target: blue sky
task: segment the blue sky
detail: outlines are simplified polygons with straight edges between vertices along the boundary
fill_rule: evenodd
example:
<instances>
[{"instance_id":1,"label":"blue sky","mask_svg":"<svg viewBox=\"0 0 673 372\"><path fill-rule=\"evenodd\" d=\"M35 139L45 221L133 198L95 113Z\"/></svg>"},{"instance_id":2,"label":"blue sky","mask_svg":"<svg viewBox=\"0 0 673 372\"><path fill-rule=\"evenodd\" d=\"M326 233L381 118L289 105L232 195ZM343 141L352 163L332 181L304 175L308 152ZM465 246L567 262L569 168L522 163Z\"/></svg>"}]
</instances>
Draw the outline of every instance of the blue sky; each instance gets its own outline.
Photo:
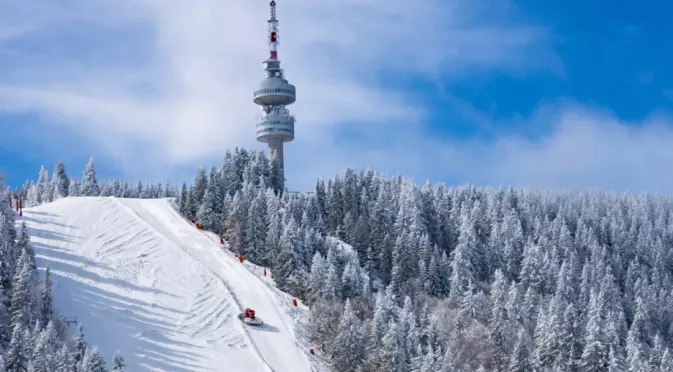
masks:
<instances>
[{"instance_id":1,"label":"blue sky","mask_svg":"<svg viewBox=\"0 0 673 372\"><path fill-rule=\"evenodd\" d=\"M298 102L288 108L297 116L296 140L286 145L286 175L290 189L310 189L318 177L330 177L348 167L377 170L430 181L485 185L563 188L588 187L668 193L673 190L673 69L673 25L665 19L673 9L667 2L562 1L372 0L317 1L279 0L280 58L289 80L298 87ZM176 182L192 178L194 167L219 165L225 150L232 147L263 148L253 139L257 109L250 97L262 76L261 62L267 55L265 42L267 1L109 0L73 0L61 5L49 0L0 0L0 130L0 166L13 186L35 177L42 163L51 171L58 160L64 161L69 172L78 178L89 155L96 157L100 176Z\"/></svg>"}]
</instances>

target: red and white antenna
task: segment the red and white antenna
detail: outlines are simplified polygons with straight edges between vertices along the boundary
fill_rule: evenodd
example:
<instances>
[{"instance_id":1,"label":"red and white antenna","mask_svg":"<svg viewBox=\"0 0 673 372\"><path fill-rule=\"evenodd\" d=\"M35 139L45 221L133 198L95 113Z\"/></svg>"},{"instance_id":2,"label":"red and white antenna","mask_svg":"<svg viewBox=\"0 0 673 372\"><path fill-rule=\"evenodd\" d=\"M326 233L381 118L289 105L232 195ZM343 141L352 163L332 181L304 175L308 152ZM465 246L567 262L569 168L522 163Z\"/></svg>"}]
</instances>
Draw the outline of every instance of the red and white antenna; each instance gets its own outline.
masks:
<instances>
[{"instance_id":1,"label":"red and white antenna","mask_svg":"<svg viewBox=\"0 0 673 372\"><path fill-rule=\"evenodd\" d=\"M275 0L273 0L269 3L270 7L270 19L268 20L269 36L270 56L270 60L277 60L278 58L277 50L278 40L278 21L276 18L276 4Z\"/></svg>"}]
</instances>

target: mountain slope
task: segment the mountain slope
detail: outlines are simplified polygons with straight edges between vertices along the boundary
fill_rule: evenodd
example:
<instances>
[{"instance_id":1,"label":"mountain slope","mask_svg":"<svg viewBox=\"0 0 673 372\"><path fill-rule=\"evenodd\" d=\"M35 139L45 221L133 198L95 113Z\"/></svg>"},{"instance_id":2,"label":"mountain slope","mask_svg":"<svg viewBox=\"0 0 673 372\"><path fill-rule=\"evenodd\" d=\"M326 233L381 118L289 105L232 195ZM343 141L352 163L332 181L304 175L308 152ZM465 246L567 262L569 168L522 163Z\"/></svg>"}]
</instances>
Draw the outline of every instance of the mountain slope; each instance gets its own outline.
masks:
<instances>
[{"instance_id":1,"label":"mountain slope","mask_svg":"<svg viewBox=\"0 0 673 372\"><path fill-rule=\"evenodd\" d=\"M295 339L292 313L300 310L289 309L285 297L267 282L243 266L228 252L223 250L207 235L197 230L187 222L163 199L128 199L80 197L62 199L52 203L25 210L23 219L28 224L40 267L50 265L53 275L55 301L66 317L76 317L83 325L88 341L97 345L108 361L118 349L125 356L130 371L287 371L311 371L309 360L304 348ZM235 316L246 307L254 308L267 325L257 328L244 326Z\"/></svg>"}]
</instances>

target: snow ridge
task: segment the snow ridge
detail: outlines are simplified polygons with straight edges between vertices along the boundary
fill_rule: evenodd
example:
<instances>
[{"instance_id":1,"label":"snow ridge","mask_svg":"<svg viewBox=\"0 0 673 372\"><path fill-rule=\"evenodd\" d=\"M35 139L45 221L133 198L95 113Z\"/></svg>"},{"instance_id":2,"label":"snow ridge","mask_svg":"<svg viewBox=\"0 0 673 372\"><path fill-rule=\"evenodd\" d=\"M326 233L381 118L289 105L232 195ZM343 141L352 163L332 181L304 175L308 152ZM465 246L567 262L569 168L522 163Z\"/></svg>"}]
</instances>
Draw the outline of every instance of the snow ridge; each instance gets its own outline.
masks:
<instances>
[{"instance_id":1,"label":"snow ridge","mask_svg":"<svg viewBox=\"0 0 673 372\"><path fill-rule=\"evenodd\" d=\"M203 293L199 292L197 296L199 300L192 304L192 307L189 312L191 319L195 320L192 324L201 324L196 332L209 328L210 332L214 331L211 326L213 316L223 314L227 308L231 308L227 302L223 299L219 302L221 306L219 312L216 313L212 308L207 308L207 311L200 316L195 314L192 310L202 310L203 304L206 300ZM136 219L136 221L143 224L148 229L160 236L166 244L170 244L181 250L186 254L193 258L201 273L208 271L190 252L170 239L163 233L158 230L145 221L138 213L115 197L109 197ZM218 278L226 289L226 297L233 300L236 304L235 315L229 311L228 317L230 318L241 312L243 308L240 301L231 290L225 279ZM238 327L246 336L260 358L266 366L269 372L274 372L259 350L251 339L249 333L244 325L238 323ZM210 272L211 276L208 277L209 282L213 280L212 277L218 277L214 273ZM221 327L226 322L219 322ZM207 340L208 343L216 341L214 340Z\"/></svg>"}]
</instances>

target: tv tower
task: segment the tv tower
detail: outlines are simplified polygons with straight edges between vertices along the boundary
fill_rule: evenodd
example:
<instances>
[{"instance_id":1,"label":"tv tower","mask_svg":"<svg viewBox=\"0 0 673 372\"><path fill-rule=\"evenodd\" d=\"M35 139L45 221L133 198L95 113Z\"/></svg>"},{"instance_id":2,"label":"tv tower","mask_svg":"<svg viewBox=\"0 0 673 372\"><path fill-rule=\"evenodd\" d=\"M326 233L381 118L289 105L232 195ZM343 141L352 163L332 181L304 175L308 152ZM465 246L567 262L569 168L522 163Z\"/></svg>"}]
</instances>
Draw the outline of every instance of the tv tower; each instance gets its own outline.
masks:
<instances>
[{"instance_id":1,"label":"tv tower","mask_svg":"<svg viewBox=\"0 0 673 372\"><path fill-rule=\"evenodd\" d=\"M281 68L277 50L278 40L278 21L276 17L276 1L272 0L270 4L270 18L268 22L269 39L268 40L270 53L268 59L263 62L265 77L253 95L254 103L261 106L262 112L257 127L256 136L257 140L268 144L271 159L278 157L280 165L281 189L284 189L284 171L283 148L285 142L291 142L294 138L294 129L295 119L286 107L296 101L296 88L287 81Z\"/></svg>"}]
</instances>

